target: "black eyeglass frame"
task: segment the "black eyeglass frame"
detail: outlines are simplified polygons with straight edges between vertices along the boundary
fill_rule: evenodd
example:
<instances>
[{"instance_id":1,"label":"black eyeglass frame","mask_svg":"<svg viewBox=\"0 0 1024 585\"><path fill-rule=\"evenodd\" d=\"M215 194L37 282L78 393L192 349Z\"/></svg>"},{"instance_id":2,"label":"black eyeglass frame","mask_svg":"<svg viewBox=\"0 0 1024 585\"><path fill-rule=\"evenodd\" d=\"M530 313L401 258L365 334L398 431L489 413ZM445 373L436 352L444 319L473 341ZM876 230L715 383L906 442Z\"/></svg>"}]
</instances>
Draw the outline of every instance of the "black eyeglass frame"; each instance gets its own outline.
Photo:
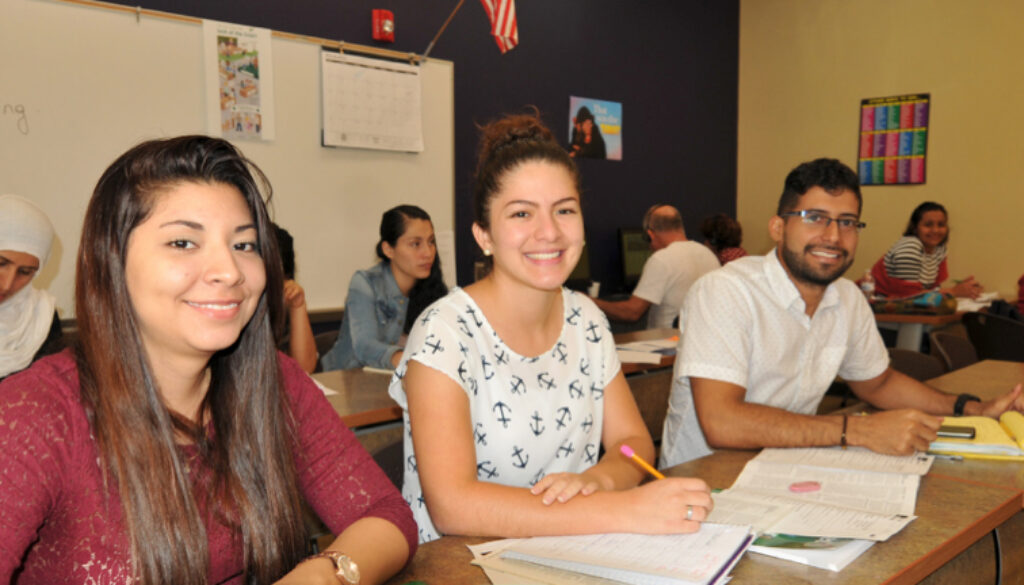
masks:
<instances>
[{"instance_id":1,"label":"black eyeglass frame","mask_svg":"<svg viewBox=\"0 0 1024 585\"><path fill-rule=\"evenodd\" d=\"M804 223L817 226L826 229L830 226L832 222L836 222L840 230L854 230L858 232L865 228L867 224L859 220L859 218L844 218L846 217L834 218L816 210L798 210L779 214L780 217L800 217ZM810 217L816 217L824 220L824 226L813 220Z\"/></svg>"}]
</instances>

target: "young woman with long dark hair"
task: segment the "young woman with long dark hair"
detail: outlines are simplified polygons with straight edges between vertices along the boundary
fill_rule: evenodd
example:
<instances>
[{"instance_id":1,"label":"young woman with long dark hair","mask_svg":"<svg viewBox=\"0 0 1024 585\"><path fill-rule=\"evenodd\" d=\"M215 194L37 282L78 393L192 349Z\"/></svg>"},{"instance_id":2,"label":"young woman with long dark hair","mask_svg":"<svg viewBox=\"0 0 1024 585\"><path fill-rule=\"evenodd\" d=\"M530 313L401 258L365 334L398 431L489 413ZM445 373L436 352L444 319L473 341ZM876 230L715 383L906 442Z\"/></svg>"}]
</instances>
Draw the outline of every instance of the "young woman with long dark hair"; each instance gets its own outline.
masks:
<instances>
[{"instance_id":1,"label":"young woman with long dark hair","mask_svg":"<svg viewBox=\"0 0 1024 585\"><path fill-rule=\"evenodd\" d=\"M357 271L351 279L341 328L335 346L321 359L325 370L369 366L392 370L402 357L403 338L424 308L447 293L437 253L433 226L428 213L415 205L400 205L385 212L382 216L376 253L380 261L370 269Z\"/></svg>"},{"instance_id":2,"label":"young woman with long dark hair","mask_svg":"<svg viewBox=\"0 0 1024 585\"><path fill-rule=\"evenodd\" d=\"M341 573L361 570L363 582L378 583L398 570L415 549L417 531L404 501L298 365L275 349L274 328L282 322L282 272L262 193L270 190L262 174L227 141L201 136L144 142L119 157L102 175L88 204L77 260L76 309L79 331L75 350L51 356L0 383L0 561L0 583L16 577L19 584L108 582L179 585L219 583L347 583ZM326 557L308 560L301 501L305 500L337 536Z\"/></svg>"}]
</instances>

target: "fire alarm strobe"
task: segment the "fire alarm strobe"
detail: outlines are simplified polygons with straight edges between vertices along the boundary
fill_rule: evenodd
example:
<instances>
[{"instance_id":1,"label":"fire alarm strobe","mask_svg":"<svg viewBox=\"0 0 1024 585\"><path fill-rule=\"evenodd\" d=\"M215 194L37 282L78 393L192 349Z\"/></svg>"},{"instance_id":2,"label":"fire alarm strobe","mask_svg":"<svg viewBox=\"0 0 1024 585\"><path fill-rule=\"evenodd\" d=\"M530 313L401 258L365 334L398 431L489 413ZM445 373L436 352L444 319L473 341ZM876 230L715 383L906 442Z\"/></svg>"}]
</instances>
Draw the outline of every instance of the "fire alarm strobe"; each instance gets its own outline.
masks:
<instances>
[{"instance_id":1,"label":"fire alarm strobe","mask_svg":"<svg viewBox=\"0 0 1024 585\"><path fill-rule=\"evenodd\" d=\"M378 9L372 9L372 15L373 39L379 41L394 42L394 18L393 14L390 10Z\"/></svg>"}]
</instances>

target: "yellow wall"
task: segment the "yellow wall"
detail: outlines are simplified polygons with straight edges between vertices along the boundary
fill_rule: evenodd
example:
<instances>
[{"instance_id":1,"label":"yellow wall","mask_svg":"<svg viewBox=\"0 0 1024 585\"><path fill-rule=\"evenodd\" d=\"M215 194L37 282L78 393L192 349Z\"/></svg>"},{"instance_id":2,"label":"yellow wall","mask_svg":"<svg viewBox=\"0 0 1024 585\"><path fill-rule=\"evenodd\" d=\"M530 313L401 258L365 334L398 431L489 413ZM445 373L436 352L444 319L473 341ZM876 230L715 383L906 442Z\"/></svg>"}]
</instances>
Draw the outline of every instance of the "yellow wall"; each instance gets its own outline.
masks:
<instances>
[{"instance_id":1,"label":"yellow wall","mask_svg":"<svg viewBox=\"0 0 1024 585\"><path fill-rule=\"evenodd\" d=\"M913 208L925 199L942 203L949 211L951 229L949 265L952 279L972 274L989 290L998 290L1004 298L1016 298L1016 281L1024 271L1024 146L1024 37L1019 30L1024 18L1024 2L1016 0L741 0L738 135L737 211L744 230L744 244L751 253L762 253L772 246L765 225L774 212L786 172L801 162L822 156L838 158L856 170L860 99L917 93L931 93L926 185L863 187L865 229L861 235L856 261L845 276L857 279L901 234Z\"/></svg>"}]
</instances>

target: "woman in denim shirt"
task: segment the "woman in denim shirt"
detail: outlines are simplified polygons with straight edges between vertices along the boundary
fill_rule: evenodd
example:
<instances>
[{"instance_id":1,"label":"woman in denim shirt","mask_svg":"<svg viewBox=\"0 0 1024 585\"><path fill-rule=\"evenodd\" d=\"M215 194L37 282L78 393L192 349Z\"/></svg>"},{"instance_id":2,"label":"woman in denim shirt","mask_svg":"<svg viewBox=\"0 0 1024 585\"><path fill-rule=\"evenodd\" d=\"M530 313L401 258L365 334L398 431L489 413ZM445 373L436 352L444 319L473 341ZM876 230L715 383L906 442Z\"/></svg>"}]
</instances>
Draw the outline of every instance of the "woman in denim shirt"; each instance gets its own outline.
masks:
<instances>
[{"instance_id":1,"label":"woman in denim shirt","mask_svg":"<svg viewBox=\"0 0 1024 585\"><path fill-rule=\"evenodd\" d=\"M408 332L416 318L424 308L447 293L436 252L434 232L429 215L421 208L411 205L401 205L384 212L380 226L380 239L375 250L381 262L369 269L357 271L350 282L343 320L336 345L321 359L325 370L344 369L365 366L393 369L401 359L404 334Z\"/></svg>"}]
</instances>

